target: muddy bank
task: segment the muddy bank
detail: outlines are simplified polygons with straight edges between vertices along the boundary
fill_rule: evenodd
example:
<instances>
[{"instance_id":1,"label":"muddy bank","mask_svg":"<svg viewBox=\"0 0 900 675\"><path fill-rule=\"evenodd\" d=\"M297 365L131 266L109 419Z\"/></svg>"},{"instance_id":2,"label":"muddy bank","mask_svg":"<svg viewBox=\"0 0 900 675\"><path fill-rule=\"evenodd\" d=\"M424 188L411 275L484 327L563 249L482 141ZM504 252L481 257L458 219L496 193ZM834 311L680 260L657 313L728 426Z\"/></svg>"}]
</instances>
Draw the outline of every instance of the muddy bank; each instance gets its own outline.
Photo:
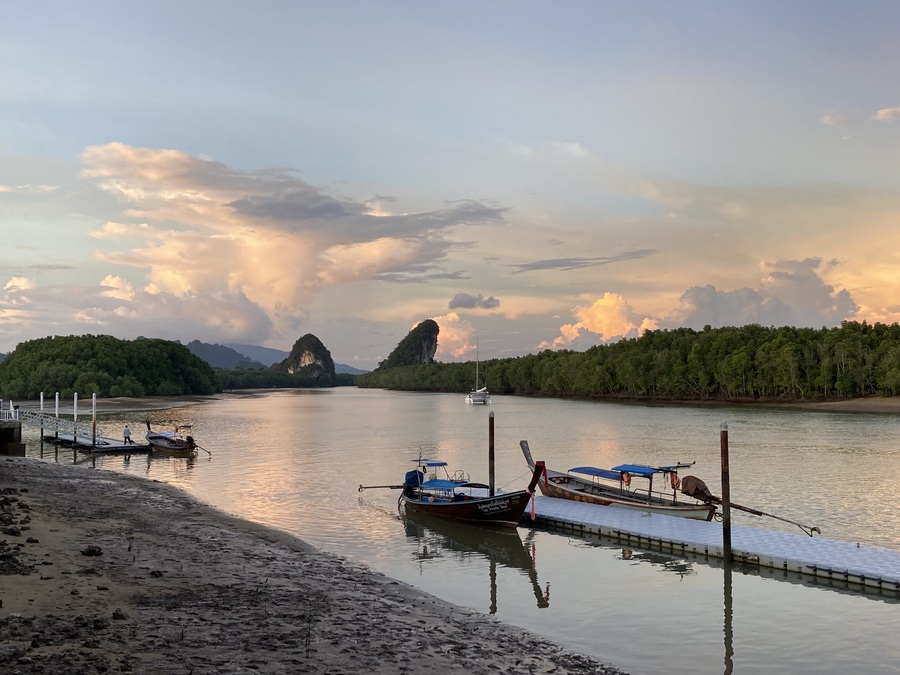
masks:
<instances>
[{"instance_id":1,"label":"muddy bank","mask_svg":"<svg viewBox=\"0 0 900 675\"><path fill-rule=\"evenodd\" d=\"M0 562L0 671L14 673L246 673L413 673L616 673L620 672L474 611L455 606L348 561L317 550L291 535L226 515L165 484L105 471L57 465L24 458L0 458Z\"/></svg>"}]
</instances>

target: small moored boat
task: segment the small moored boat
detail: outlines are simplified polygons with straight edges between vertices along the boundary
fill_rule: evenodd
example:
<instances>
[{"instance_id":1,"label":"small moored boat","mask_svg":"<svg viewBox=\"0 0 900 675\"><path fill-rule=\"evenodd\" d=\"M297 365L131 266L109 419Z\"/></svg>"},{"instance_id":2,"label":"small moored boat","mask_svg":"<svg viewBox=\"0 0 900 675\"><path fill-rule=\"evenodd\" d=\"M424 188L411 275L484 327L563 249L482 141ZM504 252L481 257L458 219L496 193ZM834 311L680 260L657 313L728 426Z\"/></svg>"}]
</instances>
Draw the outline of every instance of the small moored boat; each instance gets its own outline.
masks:
<instances>
[{"instance_id":1,"label":"small moored boat","mask_svg":"<svg viewBox=\"0 0 900 675\"><path fill-rule=\"evenodd\" d=\"M534 493L535 485L543 470L542 461L534 468L531 482L525 490L492 495L488 485L470 482L467 476L458 471L452 478L446 470L447 463L439 460L417 459L417 468L406 474L400 501L407 513L415 513L467 522L513 527L517 527ZM437 477L436 469L443 469L445 477Z\"/></svg>"},{"instance_id":2,"label":"small moored boat","mask_svg":"<svg viewBox=\"0 0 900 675\"><path fill-rule=\"evenodd\" d=\"M574 468L565 473L545 469L544 476L537 482L541 493L547 496L615 507L709 521L715 516L716 506L708 502L677 500L677 494L680 483L677 470L690 467L693 463L679 463L674 465L655 467L631 464L620 465L610 470L587 466ZM520 445L529 467L534 470L538 463L533 460L527 440L521 440ZM653 478L661 474L666 488L671 487L671 492L653 491ZM646 487L631 487L632 478L646 479Z\"/></svg>"},{"instance_id":3,"label":"small moored boat","mask_svg":"<svg viewBox=\"0 0 900 675\"><path fill-rule=\"evenodd\" d=\"M408 514L418 514L463 522L516 528L521 520L533 496L536 484L543 470L543 462L538 462L533 471L532 479L526 489L512 492L495 493L489 485L471 482L466 474L460 471L450 475L445 461L419 458L414 470L407 472L403 485L359 486L359 492L371 488L402 489L397 505Z\"/></svg>"},{"instance_id":4,"label":"small moored boat","mask_svg":"<svg viewBox=\"0 0 900 675\"><path fill-rule=\"evenodd\" d=\"M191 425L182 425L176 426L173 432L152 431L149 420L146 422L147 426L146 439L152 451L163 452L173 454L191 454L196 452L197 446L195 441L192 435L190 435Z\"/></svg>"}]
</instances>

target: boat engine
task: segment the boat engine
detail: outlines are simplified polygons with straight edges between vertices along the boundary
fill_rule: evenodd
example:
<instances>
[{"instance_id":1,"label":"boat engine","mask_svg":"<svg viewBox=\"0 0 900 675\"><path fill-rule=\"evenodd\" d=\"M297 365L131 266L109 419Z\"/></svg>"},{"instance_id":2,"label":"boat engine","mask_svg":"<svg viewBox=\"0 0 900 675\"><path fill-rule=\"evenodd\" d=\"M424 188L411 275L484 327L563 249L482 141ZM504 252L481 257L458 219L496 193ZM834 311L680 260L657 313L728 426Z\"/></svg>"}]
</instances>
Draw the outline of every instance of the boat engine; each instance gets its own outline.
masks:
<instances>
[{"instance_id":1,"label":"boat engine","mask_svg":"<svg viewBox=\"0 0 900 675\"><path fill-rule=\"evenodd\" d=\"M681 492L686 495L704 502L710 503L714 503L718 501L709 490L704 481L694 476L685 476L681 482Z\"/></svg>"}]
</instances>

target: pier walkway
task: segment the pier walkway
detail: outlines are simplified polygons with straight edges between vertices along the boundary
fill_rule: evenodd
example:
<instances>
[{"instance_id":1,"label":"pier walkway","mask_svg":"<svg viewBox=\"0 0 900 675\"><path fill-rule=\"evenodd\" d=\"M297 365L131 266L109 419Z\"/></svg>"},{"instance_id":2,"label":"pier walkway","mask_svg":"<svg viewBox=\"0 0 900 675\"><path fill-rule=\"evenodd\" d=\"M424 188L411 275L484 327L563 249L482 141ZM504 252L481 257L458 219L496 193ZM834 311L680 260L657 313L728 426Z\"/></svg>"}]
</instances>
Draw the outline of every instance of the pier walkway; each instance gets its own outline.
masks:
<instances>
[{"instance_id":1,"label":"pier walkway","mask_svg":"<svg viewBox=\"0 0 900 675\"><path fill-rule=\"evenodd\" d=\"M83 422L61 418L45 412L16 410L14 419L27 426L40 428L43 432L45 440L67 444L94 452L138 452L151 450L149 444L143 443L133 443L125 444L123 439L115 439L95 434L93 422Z\"/></svg>"},{"instance_id":2,"label":"pier walkway","mask_svg":"<svg viewBox=\"0 0 900 675\"><path fill-rule=\"evenodd\" d=\"M900 592L900 551L882 548L732 524L732 550L734 561ZM599 535L641 546L706 556L712 558L724 558L722 527L720 523L660 515L543 496L535 496L535 522L567 531ZM532 522L527 514L521 524L526 525Z\"/></svg>"}]
</instances>

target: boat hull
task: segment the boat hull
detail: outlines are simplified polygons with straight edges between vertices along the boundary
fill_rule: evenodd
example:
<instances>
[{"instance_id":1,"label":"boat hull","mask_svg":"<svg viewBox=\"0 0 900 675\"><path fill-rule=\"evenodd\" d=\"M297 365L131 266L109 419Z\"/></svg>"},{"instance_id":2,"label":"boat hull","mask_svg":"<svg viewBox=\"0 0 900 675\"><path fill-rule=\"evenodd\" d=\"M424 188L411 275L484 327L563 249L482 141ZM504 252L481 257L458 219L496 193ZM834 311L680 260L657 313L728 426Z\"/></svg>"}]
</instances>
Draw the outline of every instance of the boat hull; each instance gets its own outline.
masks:
<instances>
[{"instance_id":1,"label":"boat hull","mask_svg":"<svg viewBox=\"0 0 900 675\"><path fill-rule=\"evenodd\" d=\"M404 493L401 497L401 504L407 513L471 523L514 528L518 526L530 502L531 494L524 490L483 498L470 496L460 500L453 500L427 495L412 497Z\"/></svg>"},{"instance_id":2,"label":"boat hull","mask_svg":"<svg viewBox=\"0 0 900 675\"><path fill-rule=\"evenodd\" d=\"M715 506L700 504L661 503L655 499L649 502L630 499L603 491L598 491L588 482L561 475L539 480L538 487L543 495L558 498L619 508L708 521L711 520L716 510Z\"/></svg>"},{"instance_id":3,"label":"boat hull","mask_svg":"<svg viewBox=\"0 0 900 675\"><path fill-rule=\"evenodd\" d=\"M194 442L183 439L174 439L148 434L146 439L152 451L157 452L171 454L191 454L196 452L196 446Z\"/></svg>"},{"instance_id":4,"label":"boat hull","mask_svg":"<svg viewBox=\"0 0 900 675\"><path fill-rule=\"evenodd\" d=\"M536 485L541 493L545 496L625 509L707 521L713 520L716 510L716 506L711 504L682 502L654 497L648 499L640 494L601 485L577 478L571 475L547 469ZM520 445L530 467L533 471L535 466L526 441L521 441Z\"/></svg>"}]
</instances>

